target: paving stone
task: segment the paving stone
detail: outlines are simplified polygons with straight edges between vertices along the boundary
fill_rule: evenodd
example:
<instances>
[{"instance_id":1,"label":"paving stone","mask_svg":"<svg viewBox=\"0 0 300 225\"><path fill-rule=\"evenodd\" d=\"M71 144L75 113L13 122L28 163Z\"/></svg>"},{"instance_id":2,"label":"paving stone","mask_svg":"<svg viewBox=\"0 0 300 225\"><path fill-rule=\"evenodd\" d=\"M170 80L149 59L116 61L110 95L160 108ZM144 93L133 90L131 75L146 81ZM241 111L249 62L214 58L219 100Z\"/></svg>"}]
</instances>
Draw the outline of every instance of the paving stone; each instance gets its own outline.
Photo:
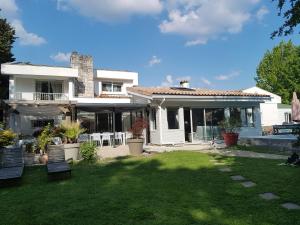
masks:
<instances>
[{"instance_id":1,"label":"paving stone","mask_svg":"<svg viewBox=\"0 0 300 225\"><path fill-rule=\"evenodd\" d=\"M240 183L245 187L248 188L252 187L256 185L254 182L250 181L248 181Z\"/></svg>"},{"instance_id":2,"label":"paving stone","mask_svg":"<svg viewBox=\"0 0 300 225\"><path fill-rule=\"evenodd\" d=\"M270 200L279 199L280 197L272 193L270 193L266 192L268 193L259 194L260 197L265 200Z\"/></svg>"},{"instance_id":3,"label":"paving stone","mask_svg":"<svg viewBox=\"0 0 300 225\"><path fill-rule=\"evenodd\" d=\"M214 165L227 165L223 162L214 162Z\"/></svg>"},{"instance_id":4,"label":"paving stone","mask_svg":"<svg viewBox=\"0 0 300 225\"><path fill-rule=\"evenodd\" d=\"M300 206L294 203L289 203L291 202L287 203L281 204L281 206L289 210L300 210Z\"/></svg>"},{"instance_id":5,"label":"paving stone","mask_svg":"<svg viewBox=\"0 0 300 225\"><path fill-rule=\"evenodd\" d=\"M222 172L231 172L232 171L231 168L227 167L222 167L224 168L219 168L219 171Z\"/></svg>"},{"instance_id":6,"label":"paving stone","mask_svg":"<svg viewBox=\"0 0 300 225\"><path fill-rule=\"evenodd\" d=\"M239 175L234 175L236 176L231 176L231 179L235 181L241 181L246 180L243 176Z\"/></svg>"},{"instance_id":7,"label":"paving stone","mask_svg":"<svg viewBox=\"0 0 300 225\"><path fill-rule=\"evenodd\" d=\"M211 159L208 161L213 162L217 162L219 161L215 159Z\"/></svg>"}]
</instances>

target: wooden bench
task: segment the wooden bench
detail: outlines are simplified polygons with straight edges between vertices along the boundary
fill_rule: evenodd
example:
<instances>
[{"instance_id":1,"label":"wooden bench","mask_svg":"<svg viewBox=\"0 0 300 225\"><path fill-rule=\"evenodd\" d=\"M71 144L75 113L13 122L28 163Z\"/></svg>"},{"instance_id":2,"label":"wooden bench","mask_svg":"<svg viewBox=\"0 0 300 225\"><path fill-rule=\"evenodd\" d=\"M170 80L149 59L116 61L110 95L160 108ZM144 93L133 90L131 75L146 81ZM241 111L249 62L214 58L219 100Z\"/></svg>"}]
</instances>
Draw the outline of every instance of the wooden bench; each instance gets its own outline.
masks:
<instances>
[{"instance_id":1,"label":"wooden bench","mask_svg":"<svg viewBox=\"0 0 300 225\"><path fill-rule=\"evenodd\" d=\"M24 164L22 150L21 148L3 148L1 149L0 150L0 185L3 186L16 184L20 182L22 177L24 168Z\"/></svg>"},{"instance_id":2,"label":"wooden bench","mask_svg":"<svg viewBox=\"0 0 300 225\"><path fill-rule=\"evenodd\" d=\"M71 177L71 169L69 165L65 160L64 146L62 145L52 145L48 147L48 159L47 168L48 176L49 180L55 180L69 178Z\"/></svg>"}]
</instances>

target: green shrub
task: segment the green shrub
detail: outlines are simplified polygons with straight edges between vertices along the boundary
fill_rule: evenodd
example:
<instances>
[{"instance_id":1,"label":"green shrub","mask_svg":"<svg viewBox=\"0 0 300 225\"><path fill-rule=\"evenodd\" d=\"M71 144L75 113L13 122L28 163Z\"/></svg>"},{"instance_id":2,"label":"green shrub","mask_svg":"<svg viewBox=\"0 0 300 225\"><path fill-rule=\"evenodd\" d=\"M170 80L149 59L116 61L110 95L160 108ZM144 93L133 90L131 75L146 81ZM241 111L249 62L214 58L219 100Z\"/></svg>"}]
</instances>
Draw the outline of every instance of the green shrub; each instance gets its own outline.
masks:
<instances>
[{"instance_id":1,"label":"green shrub","mask_svg":"<svg viewBox=\"0 0 300 225\"><path fill-rule=\"evenodd\" d=\"M50 124L48 124L48 125L44 127L41 133L38 137L37 142L38 140L38 146L40 150L44 153L45 153L47 149L47 145L50 143L51 143L53 137L52 133L52 129Z\"/></svg>"},{"instance_id":2,"label":"green shrub","mask_svg":"<svg viewBox=\"0 0 300 225\"><path fill-rule=\"evenodd\" d=\"M67 138L68 143L76 143L79 135L85 132L85 129L81 128L80 123L78 122L67 121L63 121L60 127L62 131L62 136Z\"/></svg>"},{"instance_id":3,"label":"green shrub","mask_svg":"<svg viewBox=\"0 0 300 225\"><path fill-rule=\"evenodd\" d=\"M96 144L93 142L85 142L80 145L80 152L84 160L86 160L91 161L96 159Z\"/></svg>"},{"instance_id":4,"label":"green shrub","mask_svg":"<svg viewBox=\"0 0 300 225\"><path fill-rule=\"evenodd\" d=\"M0 147L3 147L14 144L14 139L16 138L16 134L11 130L9 129L5 129L7 130L0 130Z\"/></svg>"}]
</instances>

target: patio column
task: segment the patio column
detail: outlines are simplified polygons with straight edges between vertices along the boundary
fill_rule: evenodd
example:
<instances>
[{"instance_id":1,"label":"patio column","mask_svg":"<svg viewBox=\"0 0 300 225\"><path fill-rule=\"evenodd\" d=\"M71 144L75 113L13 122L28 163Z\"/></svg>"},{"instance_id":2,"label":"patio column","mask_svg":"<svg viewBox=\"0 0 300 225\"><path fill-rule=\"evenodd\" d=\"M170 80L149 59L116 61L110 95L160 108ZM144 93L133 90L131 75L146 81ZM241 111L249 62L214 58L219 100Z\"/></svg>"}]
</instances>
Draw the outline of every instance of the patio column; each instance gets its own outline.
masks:
<instances>
[{"instance_id":1,"label":"patio column","mask_svg":"<svg viewBox=\"0 0 300 225\"><path fill-rule=\"evenodd\" d=\"M14 76L10 76L9 81L9 99L15 99L16 95L15 97L15 78Z\"/></svg>"},{"instance_id":2,"label":"patio column","mask_svg":"<svg viewBox=\"0 0 300 225\"><path fill-rule=\"evenodd\" d=\"M204 127L204 139L206 142L207 136L207 132L206 117L206 110L204 107L203 111L203 115Z\"/></svg>"},{"instance_id":3,"label":"patio column","mask_svg":"<svg viewBox=\"0 0 300 225\"><path fill-rule=\"evenodd\" d=\"M113 128L112 126L113 130L113 148L115 148L116 147L115 142L115 108L113 108L112 119L112 124Z\"/></svg>"},{"instance_id":4,"label":"patio column","mask_svg":"<svg viewBox=\"0 0 300 225\"><path fill-rule=\"evenodd\" d=\"M193 121L192 112L192 108L190 108L190 125L191 139L192 144L194 142L193 137Z\"/></svg>"}]
</instances>

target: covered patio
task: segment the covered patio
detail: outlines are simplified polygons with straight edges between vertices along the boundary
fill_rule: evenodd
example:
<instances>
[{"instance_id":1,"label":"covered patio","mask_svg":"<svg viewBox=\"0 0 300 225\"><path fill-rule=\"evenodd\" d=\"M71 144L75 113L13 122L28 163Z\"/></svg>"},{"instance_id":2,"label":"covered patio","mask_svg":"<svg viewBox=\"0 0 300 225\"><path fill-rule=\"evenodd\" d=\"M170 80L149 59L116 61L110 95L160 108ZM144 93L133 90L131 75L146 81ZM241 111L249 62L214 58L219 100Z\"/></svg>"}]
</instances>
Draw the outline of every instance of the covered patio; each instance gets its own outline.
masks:
<instances>
[{"instance_id":1,"label":"covered patio","mask_svg":"<svg viewBox=\"0 0 300 225\"><path fill-rule=\"evenodd\" d=\"M127 131L132 127L132 125L137 118L144 118L148 121L148 112L145 104L133 104L129 103L109 104L100 104L91 103L87 104L78 104L76 108L76 118L86 130L88 136L87 138L94 141L102 147L106 144L109 146L114 148L118 145L125 145L127 139L131 137L131 133ZM148 143L148 136L146 130L144 135L145 139L145 143Z\"/></svg>"}]
</instances>

